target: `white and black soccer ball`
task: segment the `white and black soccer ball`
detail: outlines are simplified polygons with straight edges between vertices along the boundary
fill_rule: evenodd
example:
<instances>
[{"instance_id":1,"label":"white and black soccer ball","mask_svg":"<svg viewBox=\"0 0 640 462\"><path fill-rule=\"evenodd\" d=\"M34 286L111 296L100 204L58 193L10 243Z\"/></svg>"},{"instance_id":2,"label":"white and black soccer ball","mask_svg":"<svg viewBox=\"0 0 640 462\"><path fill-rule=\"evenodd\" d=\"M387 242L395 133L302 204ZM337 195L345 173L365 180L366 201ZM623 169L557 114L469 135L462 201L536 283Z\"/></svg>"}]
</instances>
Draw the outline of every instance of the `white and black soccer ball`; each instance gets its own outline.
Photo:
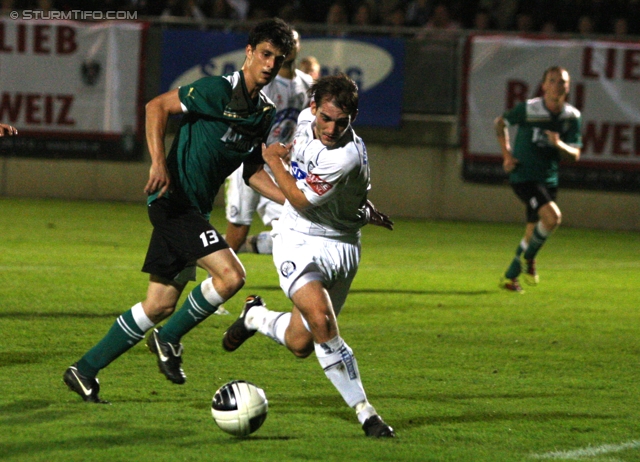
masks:
<instances>
[{"instance_id":1,"label":"white and black soccer ball","mask_svg":"<svg viewBox=\"0 0 640 462\"><path fill-rule=\"evenodd\" d=\"M264 390L249 382L242 380L235 380L227 383L219 388L214 394L211 406L211 411L214 421L222 430L235 436L244 437L258 430L266 420L268 409L268 402Z\"/></svg>"}]
</instances>

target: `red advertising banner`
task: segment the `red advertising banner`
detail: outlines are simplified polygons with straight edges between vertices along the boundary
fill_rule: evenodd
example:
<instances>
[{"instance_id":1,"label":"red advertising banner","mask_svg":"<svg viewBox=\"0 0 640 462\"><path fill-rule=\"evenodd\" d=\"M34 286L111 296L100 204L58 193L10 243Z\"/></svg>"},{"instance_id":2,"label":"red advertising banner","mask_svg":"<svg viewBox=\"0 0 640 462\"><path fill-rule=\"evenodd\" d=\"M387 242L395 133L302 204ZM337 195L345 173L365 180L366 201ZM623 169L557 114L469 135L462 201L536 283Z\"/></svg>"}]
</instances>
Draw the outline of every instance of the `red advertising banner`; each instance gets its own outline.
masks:
<instances>
[{"instance_id":1,"label":"red advertising banner","mask_svg":"<svg viewBox=\"0 0 640 462\"><path fill-rule=\"evenodd\" d=\"M640 43L582 40L563 40L508 36L476 35L469 37L465 59L462 126L463 130L464 176L468 181L487 182L502 182L507 177L502 170L500 150L493 127L494 119L519 102L539 95L543 71L554 64L567 68L571 77L570 103L582 112L582 136L583 146L581 160L576 164L562 166L560 181L563 186L612 190L640 191Z\"/></svg>"},{"instance_id":2,"label":"red advertising banner","mask_svg":"<svg viewBox=\"0 0 640 462\"><path fill-rule=\"evenodd\" d=\"M145 25L139 23L120 21L109 21L98 23L46 20L12 20L3 17L0 21L0 122L17 126L19 137L5 137L0 144L0 155L61 158L99 158L117 160L141 158L139 135L141 131L141 57Z\"/></svg>"}]
</instances>

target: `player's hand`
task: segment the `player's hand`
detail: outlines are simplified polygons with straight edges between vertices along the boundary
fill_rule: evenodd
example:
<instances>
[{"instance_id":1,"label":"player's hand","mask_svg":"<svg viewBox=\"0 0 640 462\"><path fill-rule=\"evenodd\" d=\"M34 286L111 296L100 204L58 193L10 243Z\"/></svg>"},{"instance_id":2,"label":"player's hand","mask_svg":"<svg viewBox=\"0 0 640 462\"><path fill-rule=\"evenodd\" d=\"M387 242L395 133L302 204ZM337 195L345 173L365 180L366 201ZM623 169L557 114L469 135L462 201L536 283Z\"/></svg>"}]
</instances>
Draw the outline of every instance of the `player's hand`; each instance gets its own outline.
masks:
<instances>
[{"instance_id":1,"label":"player's hand","mask_svg":"<svg viewBox=\"0 0 640 462\"><path fill-rule=\"evenodd\" d=\"M10 125L0 123L0 137L6 135L11 136L16 135L18 134L18 130L14 127Z\"/></svg>"},{"instance_id":2,"label":"player's hand","mask_svg":"<svg viewBox=\"0 0 640 462\"><path fill-rule=\"evenodd\" d=\"M552 131L548 130L545 130L545 134L550 144L557 147L560 141L560 134L557 132Z\"/></svg>"},{"instance_id":3,"label":"player's hand","mask_svg":"<svg viewBox=\"0 0 640 462\"><path fill-rule=\"evenodd\" d=\"M276 158L286 160L290 156L290 152L292 145L291 143L286 145L285 144L276 142L267 147L263 142L262 149L262 154L263 158L268 165L270 160L274 160Z\"/></svg>"},{"instance_id":4,"label":"player's hand","mask_svg":"<svg viewBox=\"0 0 640 462\"><path fill-rule=\"evenodd\" d=\"M506 173L510 173L514 170L517 165L518 161L519 160L514 157L510 155L503 157L503 168Z\"/></svg>"},{"instance_id":5,"label":"player's hand","mask_svg":"<svg viewBox=\"0 0 640 462\"><path fill-rule=\"evenodd\" d=\"M374 225L383 227L390 230L393 230L394 222L385 214L377 210L373 204L368 200L367 201L365 207L366 207L367 213L368 223Z\"/></svg>"},{"instance_id":6,"label":"player's hand","mask_svg":"<svg viewBox=\"0 0 640 462\"><path fill-rule=\"evenodd\" d=\"M159 191L158 197L162 197L169 189L171 181L166 164L162 165L156 165L152 164L149 175L149 179L143 191L148 194L152 194Z\"/></svg>"}]
</instances>

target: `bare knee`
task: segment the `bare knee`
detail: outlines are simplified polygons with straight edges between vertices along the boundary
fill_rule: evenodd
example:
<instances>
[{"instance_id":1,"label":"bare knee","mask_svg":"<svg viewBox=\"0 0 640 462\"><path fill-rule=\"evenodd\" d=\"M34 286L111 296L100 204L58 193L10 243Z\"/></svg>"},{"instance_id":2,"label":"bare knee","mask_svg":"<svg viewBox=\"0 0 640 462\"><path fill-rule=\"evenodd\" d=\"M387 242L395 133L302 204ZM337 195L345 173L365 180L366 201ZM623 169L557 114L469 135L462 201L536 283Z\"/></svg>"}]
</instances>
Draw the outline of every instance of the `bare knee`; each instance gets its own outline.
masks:
<instances>
[{"instance_id":1,"label":"bare knee","mask_svg":"<svg viewBox=\"0 0 640 462\"><path fill-rule=\"evenodd\" d=\"M545 228L550 232L556 229L560 225L562 218L561 212L559 208L555 202L551 202L545 205L539 210L540 219Z\"/></svg>"},{"instance_id":2,"label":"bare knee","mask_svg":"<svg viewBox=\"0 0 640 462\"><path fill-rule=\"evenodd\" d=\"M239 270L235 269L229 269L213 277L213 283L216 290L223 298L228 299L232 297L236 293L244 286L246 279L246 274L244 269Z\"/></svg>"},{"instance_id":3,"label":"bare knee","mask_svg":"<svg viewBox=\"0 0 640 462\"><path fill-rule=\"evenodd\" d=\"M545 227L548 231L552 231L556 229L560 225L562 218L561 212L558 210L557 212L548 214L542 221Z\"/></svg>"},{"instance_id":4,"label":"bare knee","mask_svg":"<svg viewBox=\"0 0 640 462\"><path fill-rule=\"evenodd\" d=\"M323 343L328 341L336 336L338 332L337 326L335 323L335 318L329 313L317 313L317 315L307 319L310 330L313 338L316 343Z\"/></svg>"},{"instance_id":5,"label":"bare knee","mask_svg":"<svg viewBox=\"0 0 640 462\"><path fill-rule=\"evenodd\" d=\"M176 303L168 303L161 301L155 301L147 298L142 304L144 311L147 316L152 322L157 323L170 316L174 311L176 307Z\"/></svg>"},{"instance_id":6,"label":"bare knee","mask_svg":"<svg viewBox=\"0 0 640 462\"><path fill-rule=\"evenodd\" d=\"M309 357L314 350L313 345L310 345L303 348L292 348L292 346L287 345L287 347L293 354L295 356L298 358L303 359Z\"/></svg>"}]
</instances>

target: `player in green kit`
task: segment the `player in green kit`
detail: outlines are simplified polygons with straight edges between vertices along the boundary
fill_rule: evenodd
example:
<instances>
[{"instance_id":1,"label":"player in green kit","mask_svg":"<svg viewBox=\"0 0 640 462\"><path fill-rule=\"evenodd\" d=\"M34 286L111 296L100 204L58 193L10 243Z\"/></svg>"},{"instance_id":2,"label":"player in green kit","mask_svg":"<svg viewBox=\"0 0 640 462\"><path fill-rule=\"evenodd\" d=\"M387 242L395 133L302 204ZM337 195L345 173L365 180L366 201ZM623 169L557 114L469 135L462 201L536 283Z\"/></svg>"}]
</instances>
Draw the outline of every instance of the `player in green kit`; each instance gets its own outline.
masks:
<instances>
[{"instance_id":1,"label":"player in green kit","mask_svg":"<svg viewBox=\"0 0 640 462\"><path fill-rule=\"evenodd\" d=\"M150 277L146 299L118 317L106 335L77 362L64 371L63 381L87 402L105 403L99 396L98 372L143 339L146 332L173 313L180 296L189 280L195 280L196 265L206 270L210 276L192 290L182 306L162 328L156 327L147 338L147 346L156 356L160 371L173 383L184 384L186 377L181 367L183 346L180 341L185 334L216 311L217 307L234 295L245 283L245 270L235 254L208 220L216 194L228 175L244 163L244 180L261 194L279 203L284 203L284 195L263 168L262 144L266 141L275 111L274 105L260 90L275 78L286 56L294 46L294 38L290 26L278 19L270 19L256 25L249 34L245 61L241 70L224 76L203 78L193 83L157 96L146 105L146 136L151 159L149 179L145 187L148 194L148 211L153 230L143 269ZM184 114L169 154L165 157L164 137L168 118L172 114ZM284 154L286 147L276 143L266 148Z\"/></svg>"},{"instance_id":2,"label":"player in green kit","mask_svg":"<svg viewBox=\"0 0 640 462\"><path fill-rule=\"evenodd\" d=\"M581 153L581 114L577 109L566 102L570 86L570 78L567 69L555 66L544 71L542 87L543 96L522 102L496 119L494 123L496 133L502 152L504 170L509 174L509 180L515 193L526 205L527 223L524 236L520 243L500 285L507 290L522 292L518 279L523 270L523 258L525 281L534 286L539 280L535 263L535 257L547 238L561 223L561 212L555 201L558 188L558 169L561 158L577 161ZM507 126L519 126L512 152Z\"/></svg>"}]
</instances>

